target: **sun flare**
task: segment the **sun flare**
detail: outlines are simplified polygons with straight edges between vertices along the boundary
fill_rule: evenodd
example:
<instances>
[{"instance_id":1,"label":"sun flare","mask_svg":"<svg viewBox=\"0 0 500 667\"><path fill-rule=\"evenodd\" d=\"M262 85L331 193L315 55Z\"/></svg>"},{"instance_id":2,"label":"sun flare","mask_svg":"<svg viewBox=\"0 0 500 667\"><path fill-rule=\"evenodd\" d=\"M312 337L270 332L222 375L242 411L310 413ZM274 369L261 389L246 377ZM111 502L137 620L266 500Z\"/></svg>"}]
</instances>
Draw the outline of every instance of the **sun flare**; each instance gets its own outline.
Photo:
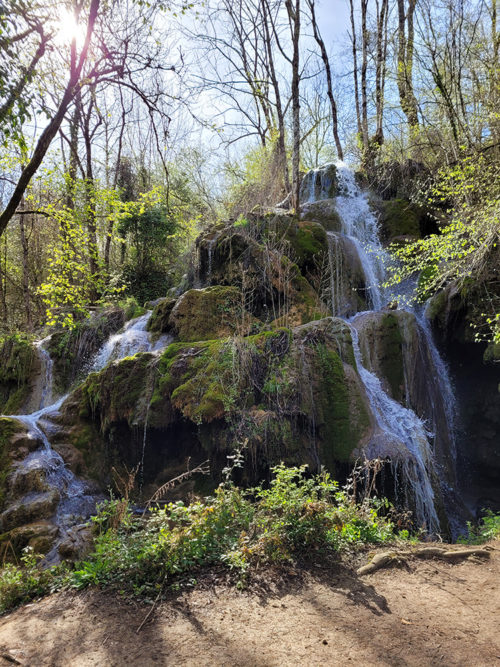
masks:
<instances>
[{"instance_id":1,"label":"sun flare","mask_svg":"<svg viewBox=\"0 0 500 667\"><path fill-rule=\"evenodd\" d=\"M65 45L70 43L75 39L78 46L82 46L85 39L85 25L78 23L78 22L73 12L67 11L63 11L57 23L57 32L55 38L60 45Z\"/></svg>"}]
</instances>

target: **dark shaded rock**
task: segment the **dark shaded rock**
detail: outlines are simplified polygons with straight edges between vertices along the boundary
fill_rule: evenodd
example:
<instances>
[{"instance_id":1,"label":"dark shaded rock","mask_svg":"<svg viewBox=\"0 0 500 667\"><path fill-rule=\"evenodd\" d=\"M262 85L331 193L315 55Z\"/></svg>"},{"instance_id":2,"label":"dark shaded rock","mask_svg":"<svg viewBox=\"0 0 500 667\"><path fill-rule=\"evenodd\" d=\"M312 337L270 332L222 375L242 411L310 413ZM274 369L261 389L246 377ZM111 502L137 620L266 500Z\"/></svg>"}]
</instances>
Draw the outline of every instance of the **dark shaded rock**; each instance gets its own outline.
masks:
<instances>
[{"instance_id":1,"label":"dark shaded rock","mask_svg":"<svg viewBox=\"0 0 500 667\"><path fill-rule=\"evenodd\" d=\"M42 520L14 528L0 536L0 550L3 551L3 556L8 560L12 559L14 554L19 554L26 547L30 547L37 553L46 554L52 547L59 533L58 527L51 522L46 520Z\"/></svg>"},{"instance_id":2,"label":"dark shaded rock","mask_svg":"<svg viewBox=\"0 0 500 667\"><path fill-rule=\"evenodd\" d=\"M152 314L147 325L147 330L153 334L159 336L160 334L171 333L171 325L169 321L171 312L177 301L177 298L165 298L163 299L158 299L154 305Z\"/></svg>"},{"instance_id":3,"label":"dark shaded rock","mask_svg":"<svg viewBox=\"0 0 500 667\"><path fill-rule=\"evenodd\" d=\"M29 401L32 389L41 370L41 363L36 349L30 340L17 334L3 338L0 344L0 414L22 414Z\"/></svg>"},{"instance_id":4,"label":"dark shaded rock","mask_svg":"<svg viewBox=\"0 0 500 667\"><path fill-rule=\"evenodd\" d=\"M39 519L46 519L53 515L60 498L59 492L55 489L45 492L31 494L9 505L7 509L0 515L0 525L2 530L5 531L31 523Z\"/></svg>"}]
</instances>

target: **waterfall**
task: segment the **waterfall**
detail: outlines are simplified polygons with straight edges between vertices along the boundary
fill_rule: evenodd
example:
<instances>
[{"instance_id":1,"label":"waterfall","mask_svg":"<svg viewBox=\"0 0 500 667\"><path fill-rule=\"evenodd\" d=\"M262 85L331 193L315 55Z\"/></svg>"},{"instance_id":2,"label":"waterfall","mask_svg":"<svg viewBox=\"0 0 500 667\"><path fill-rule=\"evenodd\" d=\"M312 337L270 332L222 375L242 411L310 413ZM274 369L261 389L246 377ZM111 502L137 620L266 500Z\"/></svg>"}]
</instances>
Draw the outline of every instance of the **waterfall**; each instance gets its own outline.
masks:
<instances>
[{"instance_id":1,"label":"waterfall","mask_svg":"<svg viewBox=\"0 0 500 667\"><path fill-rule=\"evenodd\" d=\"M337 166L333 163L329 163L321 167L308 171L303 178L300 186L299 199L301 203L308 203L331 198L334 194L336 182L336 172Z\"/></svg>"},{"instance_id":2,"label":"waterfall","mask_svg":"<svg viewBox=\"0 0 500 667\"><path fill-rule=\"evenodd\" d=\"M53 362L44 346L47 339L35 343L43 362L42 369L43 384L39 409L29 414L21 415L1 415L23 422L30 437L42 442L42 447L31 453L22 461L17 464L15 474L37 470L41 470L49 488L58 490L59 498L57 508L52 519L59 528L59 537L55 545L46 556L45 561L51 563L58 560L58 546L67 534L68 529L75 525L80 521L88 519L95 511L98 498L90 489L87 482L79 478L69 470L61 456L52 449L50 441L50 416L58 412L68 395L62 396L52 404L53 372ZM161 350L172 341L172 336L162 336L154 343L146 329L152 311L148 311L145 315L134 319L127 323L121 332L110 336L100 349L90 367L88 372L101 370L107 363L141 352L152 352ZM35 494L29 493L18 502L29 502Z\"/></svg>"},{"instance_id":3,"label":"waterfall","mask_svg":"<svg viewBox=\"0 0 500 667\"><path fill-rule=\"evenodd\" d=\"M149 311L141 316L129 321L124 327L122 331L112 335L103 345L97 354L91 366L91 371L98 371L102 369L111 361L119 360L140 352L152 352L160 350L167 346L172 341L172 337L167 335L161 336L154 344L147 329L147 325L153 311Z\"/></svg>"},{"instance_id":4,"label":"waterfall","mask_svg":"<svg viewBox=\"0 0 500 667\"><path fill-rule=\"evenodd\" d=\"M435 433L416 414L409 405L403 406L388 396L378 377L363 366L356 328L351 326L353 346L358 372L365 389L376 424L375 432L365 450L366 456L390 458L396 481L396 494L402 487L410 498L415 511L417 522L431 532L438 532L440 525L435 506L435 483L438 478L442 487L446 487L445 477L441 475L430 442ZM336 176L338 189L335 199L335 206L341 220L341 236L347 237L355 247L362 266L371 308L376 312L392 297L384 292L383 285L388 255L380 243L377 218L371 209L367 194L361 191L356 182L354 173L343 163L338 163ZM451 454L454 461L455 453L454 436L455 404L450 380L446 367L435 346L427 320L421 313L406 305L407 301L403 292L399 297L407 310L414 312L419 328L419 334L424 340L431 371L436 377L442 402L446 428L449 434ZM339 255L339 238L328 232L328 251L332 312L334 316L342 315L341 290L343 269ZM304 201L312 202L326 198L320 169L305 175L302 183L301 196ZM437 418L433 413L432 428L437 431ZM409 382L405 368L405 383ZM411 394L407 385L406 397Z\"/></svg>"},{"instance_id":5,"label":"waterfall","mask_svg":"<svg viewBox=\"0 0 500 667\"><path fill-rule=\"evenodd\" d=\"M53 388L53 362L49 354L44 347L44 344L48 341L50 337L48 337L34 344L39 354L44 372L44 377L41 394L39 409L43 409L47 405L49 405L52 398Z\"/></svg>"},{"instance_id":6,"label":"waterfall","mask_svg":"<svg viewBox=\"0 0 500 667\"><path fill-rule=\"evenodd\" d=\"M366 279L368 294L373 310L381 310L384 295L381 286L385 278L384 264L387 254L380 243L378 232L378 222L370 207L367 195L360 190L355 181L354 173L344 163L339 163L338 168L339 194L336 198L336 207L342 222L342 233L350 239L356 246Z\"/></svg>"},{"instance_id":7,"label":"waterfall","mask_svg":"<svg viewBox=\"0 0 500 667\"><path fill-rule=\"evenodd\" d=\"M359 346L357 330L351 325L352 342L358 372L366 391L377 425L377 430L366 452L369 458L386 457L389 452L397 476L402 478L403 483L410 486L412 498L415 508L416 517L420 525L425 525L428 532L438 532L439 522L434 505L434 493L431 480L433 465L433 459L427 432L422 422L412 410L404 407L389 397L383 389L379 378L364 367Z\"/></svg>"}]
</instances>

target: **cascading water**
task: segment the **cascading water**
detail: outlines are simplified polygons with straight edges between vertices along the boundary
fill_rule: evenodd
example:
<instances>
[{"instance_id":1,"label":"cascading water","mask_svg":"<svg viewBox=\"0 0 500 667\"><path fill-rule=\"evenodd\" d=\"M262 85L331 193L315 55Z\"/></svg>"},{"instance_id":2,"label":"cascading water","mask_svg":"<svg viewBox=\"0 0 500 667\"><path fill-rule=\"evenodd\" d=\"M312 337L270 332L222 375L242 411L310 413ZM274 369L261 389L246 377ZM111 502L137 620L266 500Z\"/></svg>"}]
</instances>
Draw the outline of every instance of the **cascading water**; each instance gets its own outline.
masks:
<instances>
[{"instance_id":1,"label":"cascading water","mask_svg":"<svg viewBox=\"0 0 500 667\"><path fill-rule=\"evenodd\" d=\"M302 203L318 201L331 198L335 190L336 180L336 164L328 164L324 166L310 171L305 174L301 184L299 198Z\"/></svg>"},{"instance_id":2,"label":"cascading water","mask_svg":"<svg viewBox=\"0 0 500 667\"><path fill-rule=\"evenodd\" d=\"M358 372L365 388L378 427L365 453L368 458L386 457L390 455L397 478L401 478L410 491L418 521L430 532L439 532L439 522L434 505L434 494L431 478L433 466L432 452L428 439L429 434L421 421L413 411L404 407L389 397L382 387L380 380L363 366L358 340L358 333L354 326L351 326L353 348Z\"/></svg>"},{"instance_id":3,"label":"cascading water","mask_svg":"<svg viewBox=\"0 0 500 667\"><path fill-rule=\"evenodd\" d=\"M67 534L70 528L87 519L95 512L96 503L101 497L92 492L87 482L74 475L67 467L61 456L52 449L50 442L51 416L58 412L68 395L60 397L57 401L50 403L53 391L53 362L43 345L47 339L36 343L41 358L43 382L39 409L29 414L8 416L24 423L29 437L43 444L40 448L30 454L16 466L15 475L22 475L35 471L41 473L47 486L58 492L59 496L53 520L59 531L57 542L45 557L47 563L55 562L58 558L58 546ZM162 336L154 343L146 329L151 314L150 310L146 314L127 323L122 332L113 335L106 341L90 366L89 372L101 370L107 363L141 352L152 352L161 350L172 341L172 336ZM35 494L30 493L17 502L21 503L33 501Z\"/></svg>"},{"instance_id":4,"label":"cascading water","mask_svg":"<svg viewBox=\"0 0 500 667\"><path fill-rule=\"evenodd\" d=\"M111 361L115 361L140 352L154 352L162 349L171 342L172 337L166 335L162 336L153 343L150 335L147 329L147 325L153 311L149 311L143 315L128 322L125 326L122 331L111 336L104 344L97 354L91 365L91 371L99 371Z\"/></svg>"},{"instance_id":5,"label":"cascading water","mask_svg":"<svg viewBox=\"0 0 500 667\"><path fill-rule=\"evenodd\" d=\"M46 338L36 343L36 347L38 351L44 370L44 379L41 393L39 409L43 408L51 403L53 387L53 362L48 352L44 349L44 344L49 340Z\"/></svg>"},{"instance_id":6,"label":"cascading water","mask_svg":"<svg viewBox=\"0 0 500 667\"><path fill-rule=\"evenodd\" d=\"M434 434L427 430L423 422L408 406L404 407L388 396L377 377L363 366L355 325L351 325L353 344L358 371L365 388L377 426L371 442L364 452L371 457L383 456L391 458L397 486L403 487L412 500L418 522L432 532L439 531L439 522L435 507L435 494L433 485L439 477L442 485L447 483L440 476L429 440ZM385 293L382 286L384 281L384 263L388 257L379 240L377 219L370 207L367 194L362 192L356 183L354 174L343 162L336 165L337 173L338 193L335 199L335 206L341 220L341 234L349 239L356 248L363 270L371 307L375 311L380 310L385 302L394 296ZM454 457L454 440L453 436L455 407L452 389L446 367L440 356L432 338L429 325L420 311L415 312L408 304L404 308L414 312L423 339L442 394L445 418L451 441L452 457ZM342 316L342 306L339 299L342 268L338 264L338 236L328 232L331 301L334 316ZM304 201L311 202L327 199L318 170L306 175L301 192ZM331 174L331 164L323 168Z\"/></svg>"}]
</instances>

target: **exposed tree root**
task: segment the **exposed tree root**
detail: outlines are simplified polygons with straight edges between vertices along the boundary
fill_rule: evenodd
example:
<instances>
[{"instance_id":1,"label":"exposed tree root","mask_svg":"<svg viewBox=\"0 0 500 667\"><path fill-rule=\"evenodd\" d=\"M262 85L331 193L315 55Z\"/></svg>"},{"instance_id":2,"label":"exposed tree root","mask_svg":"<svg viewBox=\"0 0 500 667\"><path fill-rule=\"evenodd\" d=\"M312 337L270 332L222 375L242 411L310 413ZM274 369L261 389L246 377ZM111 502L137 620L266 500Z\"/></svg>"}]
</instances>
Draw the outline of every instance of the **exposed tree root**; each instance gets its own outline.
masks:
<instances>
[{"instance_id":1,"label":"exposed tree root","mask_svg":"<svg viewBox=\"0 0 500 667\"><path fill-rule=\"evenodd\" d=\"M389 565L404 562L412 557L423 558L437 558L451 562L461 560L472 556L477 557L481 557L486 559L490 557L490 552L484 549L472 548L452 550L448 550L437 547L425 547L417 550L405 552L384 552L375 555L371 561L357 570L357 575L364 575L369 574Z\"/></svg>"}]
</instances>

